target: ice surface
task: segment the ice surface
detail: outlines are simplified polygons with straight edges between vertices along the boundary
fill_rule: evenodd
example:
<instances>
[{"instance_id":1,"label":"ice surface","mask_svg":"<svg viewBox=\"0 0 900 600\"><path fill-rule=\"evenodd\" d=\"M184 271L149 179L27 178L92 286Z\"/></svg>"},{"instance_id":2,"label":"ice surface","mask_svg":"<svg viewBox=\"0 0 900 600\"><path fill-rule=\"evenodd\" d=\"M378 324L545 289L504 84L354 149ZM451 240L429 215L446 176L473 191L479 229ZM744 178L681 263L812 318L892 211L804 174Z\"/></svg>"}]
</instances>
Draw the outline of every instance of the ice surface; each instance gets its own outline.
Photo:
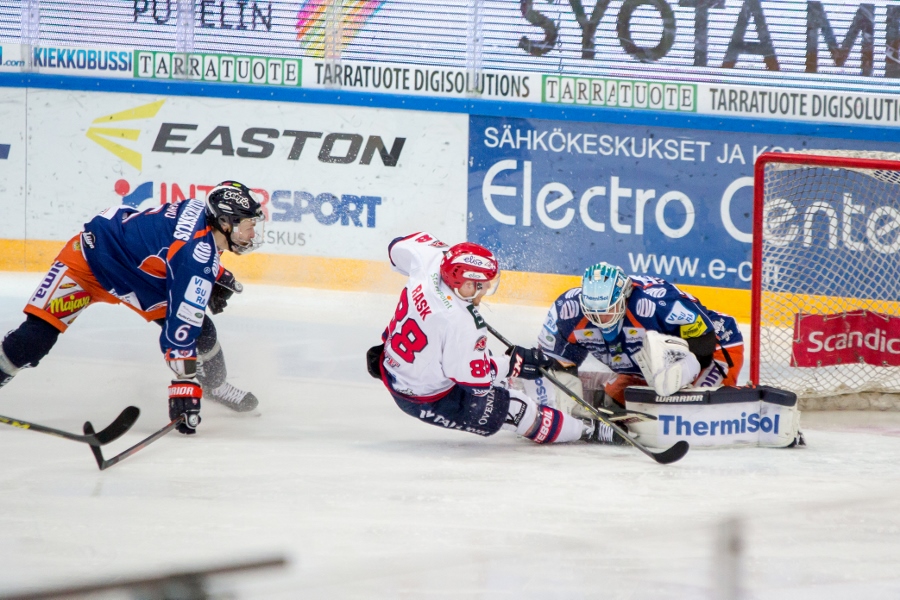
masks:
<instances>
[{"instance_id":1,"label":"ice surface","mask_svg":"<svg viewBox=\"0 0 900 600\"><path fill-rule=\"evenodd\" d=\"M629 448L577 445L541 447L503 432L489 439L424 425L399 411L383 388L365 373L364 354L392 315L396 296L249 285L216 320L234 384L253 390L261 400L258 412L242 416L207 402L199 432L193 439L173 433L105 472L99 472L86 446L32 432L0 428L0 595L46 587L192 569L282 554L291 561L287 569L216 581L215 585L237 590L237 598L530 598L650 600L712 598L716 532L723 520L737 516L744 530L743 599L900 598L900 418L897 413L807 413L802 417L809 447L804 450L745 449L693 451L675 465L661 466ZM24 371L0 392L0 413L77 432L86 418L102 428L130 403L143 413L131 433L106 448L107 456L122 450L168 422L165 399L169 374L156 346L159 329L123 307L96 305L80 318L37 369ZM517 343L532 344L545 308L495 304L482 311L487 321ZM41 275L0 274L0 332L15 328L22 318L21 308Z\"/></svg>"}]
</instances>

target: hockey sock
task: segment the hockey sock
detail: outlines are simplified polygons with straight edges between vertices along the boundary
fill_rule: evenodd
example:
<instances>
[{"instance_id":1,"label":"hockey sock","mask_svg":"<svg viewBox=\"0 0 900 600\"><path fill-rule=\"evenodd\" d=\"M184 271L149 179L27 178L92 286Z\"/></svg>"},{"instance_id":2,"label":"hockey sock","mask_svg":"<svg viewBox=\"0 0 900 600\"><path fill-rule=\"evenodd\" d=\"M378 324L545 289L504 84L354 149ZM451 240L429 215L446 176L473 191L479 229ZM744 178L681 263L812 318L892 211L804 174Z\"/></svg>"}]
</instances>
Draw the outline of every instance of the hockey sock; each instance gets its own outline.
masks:
<instances>
[{"instance_id":1,"label":"hockey sock","mask_svg":"<svg viewBox=\"0 0 900 600\"><path fill-rule=\"evenodd\" d=\"M204 320L200 336L197 341L197 347L199 363L198 379L205 390L213 390L225 383L227 376L227 371L223 352L217 338L217 332L215 326L207 315Z\"/></svg>"},{"instance_id":2,"label":"hockey sock","mask_svg":"<svg viewBox=\"0 0 900 600\"><path fill-rule=\"evenodd\" d=\"M536 402L518 390L509 389L510 398L509 415L502 429L515 429L516 433L524 436L538 443L556 443L576 441L582 438L584 430L584 423L580 419L564 413L556 409L545 406L538 406Z\"/></svg>"},{"instance_id":3,"label":"hockey sock","mask_svg":"<svg viewBox=\"0 0 900 600\"><path fill-rule=\"evenodd\" d=\"M40 360L48 354L56 342L60 333L54 326L33 315L27 315L25 321L16 329L8 333L2 343L2 352L7 367L11 365L14 371L6 374L14 375L22 368L38 366ZM4 359L0 357L0 369L7 371L3 363Z\"/></svg>"}]
</instances>

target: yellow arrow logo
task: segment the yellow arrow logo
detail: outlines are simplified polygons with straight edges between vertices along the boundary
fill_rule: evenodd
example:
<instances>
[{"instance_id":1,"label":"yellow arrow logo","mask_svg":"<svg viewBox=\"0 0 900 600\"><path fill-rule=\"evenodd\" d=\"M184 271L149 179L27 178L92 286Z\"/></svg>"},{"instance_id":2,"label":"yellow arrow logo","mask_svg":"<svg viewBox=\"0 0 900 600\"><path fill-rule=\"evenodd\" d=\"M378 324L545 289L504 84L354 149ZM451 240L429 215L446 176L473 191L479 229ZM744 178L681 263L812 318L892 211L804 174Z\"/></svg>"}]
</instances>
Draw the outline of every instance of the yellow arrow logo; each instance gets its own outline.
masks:
<instances>
[{"instance_id":1,"label":"yellow arrow logo","mask_svg":"<svg viewBox=\"0 0 900 600\"><path fill-rule=\"evenodd\" d=\"M140 134L140 129L135 129L108 127L90 127L86 133L87 137L138 170L142 171L142 155L138 152L122 145L112 140L128 140L133 141L137 140ZM156 116L165 101L161 100L155 102L94 119L93 124L102 124L151 118Z\"/></svg>"}]
</instances>

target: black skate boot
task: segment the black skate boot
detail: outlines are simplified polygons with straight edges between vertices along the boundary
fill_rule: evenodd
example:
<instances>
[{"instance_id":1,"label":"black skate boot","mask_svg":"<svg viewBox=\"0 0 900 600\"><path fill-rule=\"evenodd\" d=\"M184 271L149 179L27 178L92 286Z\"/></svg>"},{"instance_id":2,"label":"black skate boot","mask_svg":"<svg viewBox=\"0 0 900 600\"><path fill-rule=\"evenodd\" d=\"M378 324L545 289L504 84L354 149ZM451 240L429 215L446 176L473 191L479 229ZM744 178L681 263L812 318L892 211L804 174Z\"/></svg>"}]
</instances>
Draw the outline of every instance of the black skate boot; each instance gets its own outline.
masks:
<instances>
[{"instance_id":1,"label":"black skate boot","mask_svg":"<svg viewBox=\"0 0 900 600\"><path fill-rule=\"evenodd\" d=\"M255 395L250 392L239 389L227 382L212 390L204 389L203 400L211 400L237 412L247 412L255 409L258 405L258 400Z\"/></svg>"},{"instance_id":2,"label":"black skate boot","mask_svg":"<svg viewBox=\"0 0 900 600\"><path fill-rule=\"evenodd\" d=\"M0 344L0 388L1 388L10 381L17 374L20 369L13 364L6 355L4 351L1 342Z\"/></svg>"},{"instance_id":3,"label":"black skate boot","mask_svg":"<svg viewBox=\"0 0 900 600\"><path fill-rule=\"evenodd\" d=\"M596 443L616 445L624 445L628 442L611 427L599 421L591 420L585 420L585 431L582 440L592 443ZM627 426L623 424L617 424L622 430L628 431Z\"/></svg>"},{"instance_id":4,"label":"black skate boot","mask_svg":"<svg viewBox=\"0 0 900 600\"><path fill-rule=\"evenodd\" d=\"M10 375L6 374L3 370L0 370L0 388L1 388L10 381L12 380L13 376L14 375Z\"/></svg>"},{"instance_id":5,"label":"black skate boot","mask_svg":"<svg viewBox=\"0 0 900 600\"><path fill-rule=\"evenodd\" d=\"M787 448L802 447L806 447L805 437L802 432L798 431L797 435L795 438ZM2 382L0 382L0 386L2 386Z\"/></svg>"}]
</instances>

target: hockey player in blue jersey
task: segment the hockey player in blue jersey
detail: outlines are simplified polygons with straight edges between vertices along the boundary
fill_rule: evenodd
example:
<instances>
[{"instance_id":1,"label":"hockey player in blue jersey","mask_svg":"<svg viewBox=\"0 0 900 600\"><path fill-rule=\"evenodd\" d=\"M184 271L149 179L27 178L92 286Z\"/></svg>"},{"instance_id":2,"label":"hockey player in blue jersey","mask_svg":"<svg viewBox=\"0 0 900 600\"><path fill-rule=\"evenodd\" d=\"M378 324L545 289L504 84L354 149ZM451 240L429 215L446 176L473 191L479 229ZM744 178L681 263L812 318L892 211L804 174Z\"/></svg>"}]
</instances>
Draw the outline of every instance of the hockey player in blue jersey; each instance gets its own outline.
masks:
<instances>
[{"instance_id":1,"label":"hockey player in blue jersey","mask_svg":"<svg viewBox=\"0 0 900 600\"><path fill-rule=\"evenodd\" d=\"M175 377L169 389L169 415L172 420L185 413L186 419L178 428L181 433L193 434L199 422L201 396L242 412L257 407L256 397L227 383L224 358L212 320L205 314L207 308L215 315L223 310L232 294L243 289L231 273L222 267L218 259L225 250L242 255L262 245L264 213L245 185L227 180L210 191L205 202L194 198L140 212L124 205L106 210L84 225L84 230L68 241L25 307L26 320L0 343L0 387L7 383L22 369L35 366L47 355L59 337L86 307L95 302L122 304L161 326L160 348Z\"/></svg>"},{"instance_id":2,"label":"hockey player in blue jersey","mask_svg":"<svg viewBox=\"0 0 900 600\"><path fill-rule=\"evenodd\" d=\"M624 388L633 385L651 385L659 395L669 395L685 387L736 385L743 361L743 338L734 318L705 308L696 297L657 277L627 276L621 268L602 262L588 268L583 275L581 287L565 291L552 305L539 335L539 344L546 355L555 359L554 373L565 385L582 394L584 379L604 389L605 394L624 407ZM552 393L552 383L542 378L524 383L526 391L542 403L579 415L579 407L564 393ZM590 354L614 373L592 378L577 372Z\"/></svg>"}]
</instances>

